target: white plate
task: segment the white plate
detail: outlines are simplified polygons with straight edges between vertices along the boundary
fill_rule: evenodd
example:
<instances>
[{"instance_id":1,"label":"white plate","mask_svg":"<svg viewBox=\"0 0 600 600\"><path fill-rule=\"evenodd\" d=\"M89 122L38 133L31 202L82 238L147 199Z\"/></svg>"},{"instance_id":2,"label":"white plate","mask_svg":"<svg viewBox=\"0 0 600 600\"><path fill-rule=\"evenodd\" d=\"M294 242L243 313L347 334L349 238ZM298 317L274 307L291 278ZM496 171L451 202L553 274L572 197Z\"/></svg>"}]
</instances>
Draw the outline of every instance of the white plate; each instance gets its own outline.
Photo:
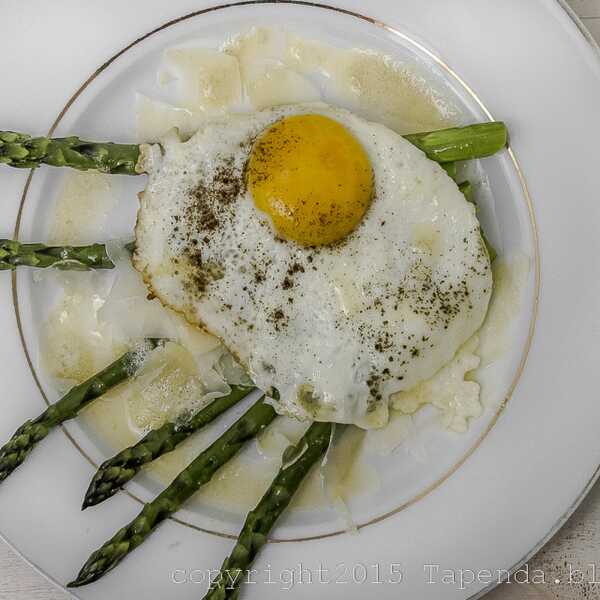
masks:
<instances>
[{"instance_id":1,"label":"white plate","mask_svg":"<svg viewBox=\"0 0 600 600\"><path fill-rule=\"evenodd\" d=\"M132 93L150 82L161 49L181 40L236 31L259 21L282 23L335 43L375 47L399 56L413 56L427 65L432 78L451 87L471 120L483 120L488 112L509 122L512 147L519 158L540 225L542 281L538 327L528 364L511 400L496 424L496 410L489 410L459 443L442 436L428 441L436 459L430 469L418 469L399 457L385 494L356 509L358 522L367 524L357 537L341 534L332 514L284 518L274 537L289 540L313 535L322 539L268 545L258 561L259 578L272 577L276 583L247 587L244 593L275 597L288 584L288 570L303 567L313 572L314 584L298 583L287 592L298 597L356 595L371 591L383 596L468 598L524 558L573 506L596 471L600 449L594 433L593 353L598 332L594 302L598 285L593 260L599 245L591 229L598 211L593 201L594 139L600 123L593 109L600 95L598 59L562 10L555 3L531 2L525 7L507 1L500 7L464 2L414 2L403 3L402 12L384 2L375 3L368 18L316 6L286 4L237 6L203 12L178 21L143 39L107 66L86 85L62 117L56 133L119 139L132 138ZM0 498L0 530L31 560L61 583L73 577L86 555L140 509L135 500L123 494L93 511L78 513L80 498L93 469L65 436L57 432L2 487ZM203 570L217 567L232 541L169 521L143 547L100 583L77 592L82 597L199 597ZM512 351L504 364L498 396L509 394L527 350L537 301L536 241L529 200L512 155L486 160L497 218L483 216L498 226L498 244L508 252L518 250L531 257L533 266ZM20 232L25 239L44 236L48 210L44 200L55 191L61 176L47 168L34 176L23 207ZM12 377L0 434L5 438L21 420L36 413L43 405L25 370L16 377ZM24 341L35 362L37 331L44 301L27 273L17 276L16 287ZM179 515L187 524L229 535L240 526L235 517L188 510ZM75 423L67 429L86 455L96 462L108 453L101 443ZM131 229L135 205L125 203L112 235L124 235ZM482 572L475 582L442 583L443 570L457 571ZM149 499L157 490L147 483L131 486L135 495ZM141 183L128 179L119 191L130 198ZM375 580L397 579L403 573L402 583L376 585ZM320 564L329 571L321 581L316 572ZM344 9L360 11L354 2L343 2ZM538 27L523 27L533 18Z\"/></svg>"}]
</instances>

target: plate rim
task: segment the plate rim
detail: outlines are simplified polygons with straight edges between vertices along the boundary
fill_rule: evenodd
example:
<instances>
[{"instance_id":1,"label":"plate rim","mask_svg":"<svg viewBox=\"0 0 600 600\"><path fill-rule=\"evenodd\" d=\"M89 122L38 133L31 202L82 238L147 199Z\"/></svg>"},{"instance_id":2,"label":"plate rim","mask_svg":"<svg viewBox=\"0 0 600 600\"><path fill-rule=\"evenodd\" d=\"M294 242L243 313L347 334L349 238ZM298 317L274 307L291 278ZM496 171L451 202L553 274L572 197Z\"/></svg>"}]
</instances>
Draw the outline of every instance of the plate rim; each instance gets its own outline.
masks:
<instances>
[{"instance_id":1,"label":"plate rim","mask_svg":"<svg viewBox=\"0 0 600 600\"><path fill-rule=\"evenodd\" d=\"M600 476L600 464L597 469L593 474L571 506L567 509L552 528L529 553L510 569L511 573L528 560L544 545L552 538L579 506ZM576 15L571 7L566 4L566 0L555 0L555 4L561 7L567 15L575 24L579 30L581 35L589 42L600 60L600 48ZM71 597L76 598L70 591L66 589L51 576L20 552L16 546L5 538L4 534L0 533L0 538L21 558L32 567L46 579L52 583L58 588L67 592ZM494 584L484 588L479 592L469 597L472 600L479 598L491 591L498 584ZM278 0L270 0L276 2Z\"/></svg>"},{"instance_id":2,"label":"plate rim","mask_svg":"<svg viewBox=\"0 0 600 600\"><path fill-rule=\"evenodd\" d=\"M170 20L145 33L115 53L98 67L69 98L46 134L50 137L71 107L94 80L122 56L139 44L169 28L203 15L240 7L251 6L286 5L320 9L343 14L375 26L381 30L409 43L428 57L462 88L491 121L494 117L481 98L460 74L446 63L437 53L410 35L382 21L354 11L317 1L307 0L243 0L208 6L185 14ZM534 283L532 307L527 336L520 353L519 361L504 397L480 434L460 457L433 482L416 494L396 507L356 525L356 529L360 530L383 521L409 508L422 500L439 488L462 467L465 463L479 448L493 429L510 401L525 368L535 333L540 295L541 275L539 239L534 207L524 174L509 141L506 151L517 176L526 206L532 240L533 254L532 258ZM20 315L17 271L12 272L12 297L18 332L29 370L45 404L50 405L33 362L25 336ZM329 532L300 537L268 537L268 543L288 543L313 541L338 536L348 532L344 527ZM203 527L172 515L168 518L178 524L214 536L236 540L237 536L225 532ZM22 194L13 235L13 239L18 239L27 195L36 169L31 169ZM70 433L65 425L61 424L60 429L77 451L96 469L100 466ZM121 491L140 504L145 504L140 497L125 486Z\"/></svg>"}]
</instances>

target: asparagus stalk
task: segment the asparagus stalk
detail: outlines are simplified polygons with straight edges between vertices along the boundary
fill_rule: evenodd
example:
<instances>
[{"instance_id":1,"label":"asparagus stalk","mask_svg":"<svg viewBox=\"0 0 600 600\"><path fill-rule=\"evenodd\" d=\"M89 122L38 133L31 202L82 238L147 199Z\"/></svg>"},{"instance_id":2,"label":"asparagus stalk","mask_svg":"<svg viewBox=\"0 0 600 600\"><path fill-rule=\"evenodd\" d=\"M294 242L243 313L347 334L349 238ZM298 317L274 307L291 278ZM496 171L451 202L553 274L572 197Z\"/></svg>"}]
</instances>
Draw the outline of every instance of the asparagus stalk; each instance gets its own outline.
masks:
<instances>
[{"instance_id":1,"label":"asparagus stalk","mask_svg":"<svg viewBox=\"0 0 600 600\"><path fill-rule=\"evenodd\" d=\"M25 134L8 131L0 131L0 164L4 163L10 166L22 168L34 168L42 164L60 167L66 166L80 170L96 170L105 173L135 175L139 174L136 167L140 152L138 144L117 144L109 142L101 143L84 141L74 136L63 138L32 137Z\"/></svg>"},{"instance_id":2,"label":"asparagus stalk","mask_svg":"<svg viewBox=\"0 0 600 600\"><path fill-rule=\"evenodd\" d=\"M103 370L86 381L74 387L58 401L46 409L40 416L21 425L12 437L0 450L0 482L10 475L25 459L36 444L47 436L51 429L67 420L74 418L81 409L113 387L131 377L141 366L146 353L162 344L164 340L153 338L149 338L137 347L127 352Z\"/></svg>"},{"instance_id":3,"label":"asparagus stalk","mask_svg":"<svg viewBox=\"0 0 600 600\"><path fill-rule=\"evenodd\" d=\"M468 202L472 203L476 205L474 195L474 190L472 185L470 181L465 181L457 185L459 189L463 194ZM497 258L497 253L494 248L488 240L484 233L483 228L480 227L480 232L488 253L491 263ZM478 211L478 207L476 206L476 210Z\"/></svg>"},{"instance_id":4,"label":"asparagus stalk","mask_svg":"<svg viewBox=\"0 0 600 600\"><path fill-rule=\"evenodd\" d=\"M259 551L265 543L268 535L277 520L289 504L294 494L311 468L324 454L329 444L333 424L315 422L309 428L297 445L288 447L283 457L283 465L268 489L256 507L248 515L232 552L224 561L219 575L214 579L204 600L225 600L238 598L240 585Z\"/></svg>"},{"instance_id":5,"label":"asparagus stalk","mask_svg":"<svg viewBox=\"0 0 600 600\"><path fill-rule=\"evenodd\" d=\"M507 130L504 122L490 122L457 128L453 128L430 132L406 135L405 138L419 148L432 160L442 163L488 157L499 151L506 146L508 138Z\"/></svg>"},{"instance_id":6,"label":"asparagus stalk","mask_svg":"<svg viewBox=\"0 0 600 600\"><path fill-rule=\"evenodd\" d=\"M465 181L458 184L458 188L465 197L468 202L475 204L474 195L474 190L472 185L470 181Z\"/></svg>"},{"instance_id":7,"label":"asparagus stalk","mask_svg":"<svg viewBox=\"0 0 600 600\"><path fill-rule=\"evenodd\" d=\"M74 136L65 138L32 137L26 134L0 130L0 162L14 167L34 168L42 164L60 167L69 167L81 170L97 170L105 173L134 175L142 173L137 165L141 148L135 144L117 144L110 142L95 142L83 141ZM430 159L442 163L486 157L492 155L503 148L507 142L507 130L503 122L492 122L457 128L407 135L406 139L424 151Z\"/></svg>"},{"instance_id":8,"label":"asparagus stalk","mask_svg":"<svg viewBox=\"0 0 600 600\"><path fill-rule=\"evenodd\" d=\"M53 267L64 270L111 269L116 265L109 258L104 244L94 244L83 246L48 246L37 243L22 243L15 240L0 239L0 270L13 270L20 266L25 266L41 268Z\"/></svg>"},{"instance_id":9,"label":"asparagus stalk","mask_svg":"<svg viewBox=\"0 0 600 600\"><path fill-rule=\"evenodd\" d=\"M88 488L83 503L82 509L98 504L112 496L132 478L146 464L171 451L193 433L204 427L237 403L255 389L254 387L233 385L230 394L215 400L187 420L179 423L169 422L150 432L134 445L125 449L103 463L94 476Z\"/></svg>"},{"instance_id":10,"label":"asparagus stalk","mask_svg":"<svg viewBox=\"0 0 600 600\"><path fill-rule=\"evenodd\" d=\"M114 567L128 554L143 542L154 530L158 524L175 512L204 484L208 482L216 471L236 454L246 442L251 439L272 422L276 415L274 409L263 401L264 395L224 433L185 468L162 493L151 502L146 504L138 516L101 547L91 555L80 571L77 577L68 587L79 587L97 580Z\"/></svg>"},{"instance_id":11,"label":"asparagus stalk","mask_svg":"<svg viewBox=\"0 0 600 600\"><path fill-rule=\"evenodd\" d=\"M457 175L457 166L456 162L449 162L447 163L441 163L441 166L446 172L450 178L456 181Z\"/></svg>"}]
</instances>

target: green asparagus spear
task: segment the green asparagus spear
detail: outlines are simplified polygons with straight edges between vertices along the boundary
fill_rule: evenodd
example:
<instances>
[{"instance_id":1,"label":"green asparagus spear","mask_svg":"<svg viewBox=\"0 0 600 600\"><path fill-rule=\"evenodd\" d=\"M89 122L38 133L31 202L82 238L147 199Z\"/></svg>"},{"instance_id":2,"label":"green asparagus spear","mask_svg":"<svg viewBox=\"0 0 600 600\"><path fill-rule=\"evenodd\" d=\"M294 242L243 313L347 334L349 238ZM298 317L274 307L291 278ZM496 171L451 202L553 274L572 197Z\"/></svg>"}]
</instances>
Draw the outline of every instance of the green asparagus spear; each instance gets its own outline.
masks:
<instances>
[{"instance_id":1,"label":"green asparagus spear","mask_svg":"<svg viewBox=\"0 0 600 600\"><path fill-rule=\"evenodd\" d=\"M69 583L67 587L79 587L97 580L114 567L130 552L142 543L153 531L158 524L175 512L204 484L208 482L216 471L236 454L246 442L253 438L262 430L272 422L276 415L274 409L263 401L263 396L224 433L185 468L162 493L151 502L146 504L137 517L100 548L91 555L73 582Z\"/></svg>"},{"instance_id":2,"label":"green asparagus spear","mask_svg":"<svg viewBox=\"0 0 600 600\"><path fill-rule=\"evenodd\" d=\"M265 543L268 535L278 518L289 504L294 494L311 468L324 454L329 444L333 424L314 422L296 446L289 446L284 454L282 467L259 503L248 515L235 545L229 557L225 559L219 575L214 579L204 600L225 600L238 598L239 588L259 551Z\"/></svg>"},{"instance_id":3,"label":"green asparagus spear","mask_svg":"<svg viewBox=\"0 0 600 600\"><path fill-rule=\"evenodd\" d=\"M141 173L138 163L140 148L135 144L117 144L110 142L101 143L84 141L75 136L64 138L32 137L26 134L0 130L0 162L14 167L34 168L42 164L62 167L66 166L81 170L95 170L107 173L135 175ZM442 163L486 157L491 155L502 149L507 144L507 130L503 122L492 122L462 127L409 135L404 137L426 153L430 159Z\"/></svg>"},{"instance_id":4,"label":"green asparagus spear","mask_svg":"<svg viewBox=\"0 0 600 600\"><path fill-rule=\"evenodd\" d=\"M101 143L83 141L74 136L63 138L32 137L28 135L9 131L0 131L0 164L4 163L10 166L24 168L34 168L43 163L53 166L62 167L66 166L80 170L96 170L105 173L135 175L140 174L136 168L140 152L138 144L116 144L111 142Z\"/></svg>"},{"instance_id":5,"label":"green asparagus spear","mask_svg":"<svg viewBox=\"0 0 600 600\"><path fill-rule=\"evenodd\" d=\"M474 192L473 187L470 181L465 181L458 184L458 188L465 197L467 201L474 204L475 203L474 196Z\"/></svg>"},{"instance_id":6,"label":"green asparagus spear","mask_svg":"<svg viewBox=\"0 0 600 600\"><path fill-rule=\"evenodd\" d=\"M407 135L404 137L424 152L432 160L442 163L488 157L503 149L507 145L508 136L506 127L503 122L490 122L457 128L453 128L430 132Z\"/></svg>"},{"instance_id":7,"label":"green asparagus spear","mask_svg":"<svg viewBox=\"0 0 600 600\"><path fill-rule=\"evenodd\" d=\"M150 432L134 445L125 449L103 463L94 476L86 493L83 503L82 509L98 504L113 495L139 471L142 466L171 451L193 433L199 430L211 422L246 396L256 388L249 386L233 385L229 395L216 399L186 421L166 423L157 429Z\"/></svg>"},{"instance_id":8,"label":"green asparagus spear","mask_svg":"<svg viewBox=\"0 0 600 600\"><path fill-rule=\"evenodd\" d=\"M456 181L457 175L457 166L456 162L449 162L447 163L441 163L442 168L444 169L450 178Z\"/></svg>"},{"instance_id":9,"label":"green asparagus spear","mask_svg":"<svg viewBox=\"0 0 600 600\"><path fill-rule=\"evenodd\" d=\"M474 195L474 190L472 185L470 181L466 181L458 184L459 189L463 194L468 202L472 203L476 205ZM484 233L483 228L480 227L481 235L487 250L491 263L497 258L497 253L494 248L490 243ZM478 207L476 206L476 210L478 211Z\"/></svg>"},{"instance_id":10,"label":"green asparagus spear","mask_svg":"<svg viewBox=\"0 0 600 600\"><path fill-rule=\"evenodd\" d=\"M0 450L0 481L2 481L22 463L36 444L48 435L50 429L76 416L81 409L113 387L129 378L141 367L145 354L165 341L154 338L149 338L137 347L127 352L103 370L86 381L74 387L58 401L49 407L38 417L23 424Z\"/></svg>"},{"instance_id":11,"label":"green asparagus spear","mask_svg":"<svg viewBox=\"0 0 600 600\"><path fill-rule=\"evenodd\" d=\"M85 246L48 246L37 243L21 243L15 240L0 239L0 270L13 270L20 266L25 266L41 268L53 267L63 270L111 269L116 265L109 258L104 244L93 244Z\"/></svg>"}]
</instances>

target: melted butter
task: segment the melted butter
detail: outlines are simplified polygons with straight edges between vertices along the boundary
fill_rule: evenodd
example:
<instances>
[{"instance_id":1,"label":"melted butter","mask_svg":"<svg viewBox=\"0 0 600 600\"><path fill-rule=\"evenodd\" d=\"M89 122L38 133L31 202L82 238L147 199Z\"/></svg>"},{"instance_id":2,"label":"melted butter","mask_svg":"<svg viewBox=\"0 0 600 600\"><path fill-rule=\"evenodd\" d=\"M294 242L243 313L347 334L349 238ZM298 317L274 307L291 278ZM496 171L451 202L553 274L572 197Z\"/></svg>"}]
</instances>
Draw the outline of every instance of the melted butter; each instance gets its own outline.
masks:
<instances>
[{"instance_id":1,"label":"melted butter","mask_svg":"<svg viewBox=\"0 0 600 600\"><path fill-rule=\"evenodd\" d=\"M501 358L510 348L510 335L511 326L521 310L523 290L530 271L530 260L524 256L518 256L507 262L505 259L499 258L493 263L493 274L494 288L487 316L479 333L480 341L479 353L482 360L481 364L482 368Z\"/></svg>"},{"instance_id":2,"label":"melted butter","mask_svg":"<svg viewBox=\"0 0 600 600\"><path fill-rule=\"evenodd\" d=\"M70 171L65 175L62 189L57 198L53 222L50 228L48 239L50 244L82 244L91 243L107 237L107 220L110 213L117 204L117 199L111 192L110 176L98 173Z\"/></svg>"},{"instance_id":3,"label":"melted butter","mask_svg":"<svg viewBox=\"0 0 600 600\"><path fill-rule=\"evenodd\" d=\"M210 506L243 512L256 505L267 489L280 468L283 451L291 443L297 443L307 425L285 418L278 418L256 441L218 470L213 479L199 490L191 501L191 506ZM289 510L308 510L321 509L332 505L340 508L353 498L375 492L379 488L380 482L376 470L364 460L362 446L364 432L358 428L348 427L334 448L328 452L326 463L315 465L292 500ZM210 429L194 435L172 452L165 455L145 468L145 472L165 486L209 444ZM97 416L107 424L103 429L104 435L121 434L119 425L113 431L106 421L107 410ZM116 407L118 403L113 397L109 402Z\"/></svg>"},{"instance_id":4,"label":"melted butter","mask_svg":"<svg viewBox=\"0 0 600 600\"><path fill-rule=\"evenodd\" d=\"M362 452L366 431L352 426L343 432L338 443L331 450L327 455L323 470L325 483L324 487L328 496L332 500L340 499L346 503L352 496L362 495L369 492L373 492L377 489L379 481L375 470L362 460Z\"/></svg>"},{"instance_id":5,"label":"melted butter","mask_svg":"<svg viewBox=\"0 0 600 600\"><path fill-rule=\"evenodd\" d=\"M81 412L80 417L108 446L116 452L136 443L141 437L138 432L131 428L128 408L129 388L126 384L111 390L92 403Z\"/></svg>"},{"instance_id":6,"label":"melted butter","mask_svg":"<svg viewBox=\"0 0 600 600\"><path fill-rule=\"evenodd\" d=\"M284 452L288 446L297 444L307 428L307 424L288 417L278 417L276 421L263 432L258 438L258 451L264 458L272 460L280 460Z\"/></svg>"},{"instance_id":7,"label":"melted butter","mask_svg":"<svg viewBox=\"0 0 600 600\"><path fill-rule=\"evenodd\" d=\"M265 461L259 463L245 460L238 455L221 468L215 475L208 484L199 490L194 498L198 500L209 503L215 506L222 506L243 512L256 505L267 489L279 469L279 461Z\"/></svg>"},{"instance_id":8,"label":"melted butter","mask_svg":"<svg viewBox=\"0 0 600 600\"><path fill-rule=\"evenodd\" d=\"M331 79L338 94L351 97L355 100L357 108L365 113L369 118L377 120L402 133L409 133L446 127L451 123L450 115L444 115L440 113L436 99L426 87L424 80L420 78L411 70L406 67L396 66L386 57L374 53L359 51L350 51L333 67Z\"/></svg>"},{"instance_id":9,"label":"melted butter","mask_svg":"<svg viewBox=\"0 0 600 600\"><path fill-rule=\"evenodd\" d=\"M250 445L218 470L211 480L194 495L188 506L209 506L244 513L258 502L269 486L280 467L281 455L275 458L270 458L256 452L256 443ZM146 467L145 472L163 485L168 485L181 470L185 468L197 455L209 445L211 427L194 435L172 452L166 454Z\"/></svg>"},{"instance_id":10,"label":"melted butter","mask_svg":"<svg viewBox=\"0 0 600 600\"><path fill-rule=\"evenodd\" d=\"M441 97L413 67L394 61L390 57L372 51L356 49L343 50L292 35L287 54L289 63L304 74L318 73L325 78L324 91L342 104L375 121L380 122L401 133L410 133L446 127L457 120L458 111Z\"/></svg>"},{"instance_id":11,"label":"melted butter","mask_svg":"<svg viewBox=\"0 0 600 600\"><path fill-rule=\"evenodd\" d=\"M208 428L197 433L178 446L175 450L162 456L145 467L145 472L157 481L163 485L167 485L203 450L210 444L212 427Z\"/></svg>"},{"instance_id":12,"label":"melted butter","mask_svg":"<svg viewBox=\"0 0 600 600\"><path fill-rule=\"evenodd\" d=\"M375 468L366 462L364 458L363 447L365 436L365 430L350 426L344 429L337 442L328 451L322 464L316 466L309 474L293 500L291 506L297 509L312 509L332 505L342 509L352 498L374 493L379 487L380 481Z\"/></svg>"},{"instance_id":13,"label":"melted butter","mask_svg":"<svg viewBox=\"0 0 600 600\"><path fill-rule=\"evenodd\" d=\"M69 381L82 382L103 368L125 350L124 346L114 341L110 325L99 320L98 313L104 303L104 297L98 286L98 274L77 272L63 278L64 292L57 304L51 309L41 336L40 360L45 371L55 378Z\"/></svg>"},{"instance_id":14,"label":"melted butter","mask_svg":"<svg viewBox=\"0 0 600 600\"><path fill-rule=\"evenodd\" d=\"M414 425L411 417L399 411L391 410L389 414L389 420L387 426L377 429L371 429L366 432L364 444L366 451L379 455L386 456L392 453L396 450L404 443L409 440L414 433Z\"/></svg>"}]
</instances>

